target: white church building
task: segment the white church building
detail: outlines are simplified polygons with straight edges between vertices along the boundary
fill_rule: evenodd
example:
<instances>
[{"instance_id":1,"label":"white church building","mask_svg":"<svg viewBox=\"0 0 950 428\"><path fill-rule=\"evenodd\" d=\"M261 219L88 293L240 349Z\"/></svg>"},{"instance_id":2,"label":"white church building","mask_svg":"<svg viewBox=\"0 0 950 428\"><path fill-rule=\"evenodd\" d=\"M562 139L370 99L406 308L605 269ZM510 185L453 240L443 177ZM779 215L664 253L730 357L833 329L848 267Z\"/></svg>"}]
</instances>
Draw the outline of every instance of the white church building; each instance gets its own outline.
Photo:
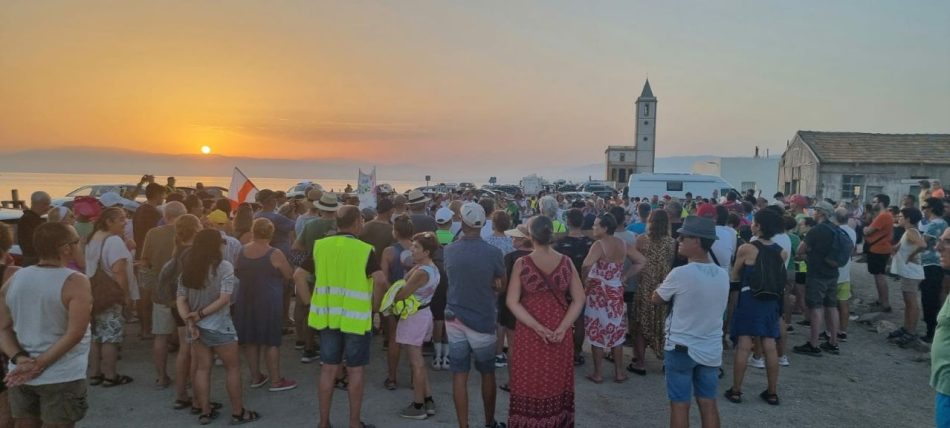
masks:
<instances>
[{"instance_id":1,"label":"white church building","mask_svg":"<svg viewBox=\"0 0 950 428\"><path fill-rule=\"evenodd\" d=\"M626 146L608 146L605 152L606 161L605 180L620 186L624 185L628 180L630 175L638 173L653 173L655 162L655 143L656 131L657 99L654 95L650 86L649 80L647 80L639 97L636 102L636 109L635 140L633 145Z\"/></svg>"}]
</instances>

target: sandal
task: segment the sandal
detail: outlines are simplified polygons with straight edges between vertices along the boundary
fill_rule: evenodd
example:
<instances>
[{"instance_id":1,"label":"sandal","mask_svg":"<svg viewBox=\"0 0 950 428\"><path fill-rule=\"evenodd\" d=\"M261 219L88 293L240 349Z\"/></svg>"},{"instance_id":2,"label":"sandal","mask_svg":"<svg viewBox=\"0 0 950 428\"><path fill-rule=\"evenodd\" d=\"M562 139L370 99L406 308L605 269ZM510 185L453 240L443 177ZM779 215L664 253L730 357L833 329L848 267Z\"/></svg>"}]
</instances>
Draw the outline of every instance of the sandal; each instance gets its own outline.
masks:
<instances>
[{"instance_id":1,"label":"sandal","mask_svg":"<svg viewBox=\"0 0 950 428\"><path fill-rule=\"evenodd\" d=\"M736 392L731 388L724 392L724 397L729 401L733 403L742 403L742 392Z\"/></svg>"},{"instance_id":2,"label":"sandal","mask_svg":"<svg viewBox=\"0 0 950 428\"><path fill-rule=\"evenodd\" d=\"M238 425L259 420L260 416L257 412L248 410L246 408L242 408L241 414L237 415L232 414L230 425Z\"/></svg>"},{"instance_id":3,"label":"sandal","mask_svg":"<svg viewBox=\"0 0 950 428\"><path fill-rule=\"evenodd\" d=\"M768 390L761 392L759 396L770 405L776 406L779 405L779 399L777 394L772 394L768 393Z\"/></svg>"},{"instance_id":4,"label":"sandal","mask_svg":"<svg viewBox=\"0 0 950 428\"><path fill-rule=\"evenodd\" d=\"M222 403L216 402L211 402L210 405L212 411L222 408ZM190 411L191 413L192 414L197 415L201 413L202 409L197 407L191 407Z\"/></svg>"},{"instance_id":5,"label":"sandal","mask_svg":"<svg viewBox=\"0 0 950 428\"><path fill-rule=\"evenodd\" d=\"M185 400L175 400L173 403L173 409L176 410L181 410L190 407L192 403L191 399L187 399Z\"/></svg>"},{"instance_id":6,"label":"sandal","mask_svg":"<svg viewBox=\"0 0 950 428\"><path fill-rule=\"evenodd\" d=\"M162 379L157 379L155 380L154 389L157 390L162 390L168 388L172 381L170 377L166 376Z\"/></svg>"},{"instance_id":7,"label":"sandal","mask_svg":"<svg viewBox=\"0 0 950 428\"><path fill-rule=\"evenodd\" d=\"M396 390L397 388L397 384L395 380L387 379L384 382L384 388L388 390Z\"/></svg>"},{"instance_id":8,"label":"sandal","mask_svg":"<svg viewBox=\"0 0 950 428\"><path fill-rule=\"evenodd\" d=\"M632 362L627 365L626 369L630 372L636 374L640 376L645 376L648 372L644 369L639 369L635 367L634 362Z\"/></svg>"},{"instance_id":9,"label":"sandal","mask_svg":"<svg viewBox=\"0 0 950 428\"><path fill-rule=\"evenodd\" d=\"M89 381L89 385L91 386L95 386L99 385L103 382L104 378L104 375L100 374L95 376L90 377Z\"/></svg>"},{"instance_id":10,"label":"sandal","mask_svg":"<svg viewBox=\"0 0 950 428\"><path fill-rule=\"evenodd\" d=\"M213 408L210 413L206 414L201 414L198 419L200 425L208 425L219 416L219 412Z\"/></svg>"},{"instance_id":11,"label":"sandal","mask_svg":"<svg viewBox=\"0 0 950 428\"><path fill-rule=\"evenodd\" d=\"M348 386L348 380L346 376L342 377L344 378L336 379L335 382L334 387L341 390L347 390Z\"/></svg>"},{"instance_id":12,"label":"sandal","mask_svg":"<svg viewBox=\"0 0 950 428\"><path fill-rule=\"evenodd\" d=\"M506 383L499 386L499 388L503 391L511 393L510 392L510 384L508 383Z\"/></svg>"},{"instance_id":13,"label":"sandal","mask_svg":"<svg viewBox=\"0 0 950 428\"><path fill-rule=\"evenodd\" d=\"M111 379L103 377L101 385L102 387L107 388L124 385L133 382L133 378L125 375L121 375L117 374L115 378Z\"/></svg>"}]
</instances>

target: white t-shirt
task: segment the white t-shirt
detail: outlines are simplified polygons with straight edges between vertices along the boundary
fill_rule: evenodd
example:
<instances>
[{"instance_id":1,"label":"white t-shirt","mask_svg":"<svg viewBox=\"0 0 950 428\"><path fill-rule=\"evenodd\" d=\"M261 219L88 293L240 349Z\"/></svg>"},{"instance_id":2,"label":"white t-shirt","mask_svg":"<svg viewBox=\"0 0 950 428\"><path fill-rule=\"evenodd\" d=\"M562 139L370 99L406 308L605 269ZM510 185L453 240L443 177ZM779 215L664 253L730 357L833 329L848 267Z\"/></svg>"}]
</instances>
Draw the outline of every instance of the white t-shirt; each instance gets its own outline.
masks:
<instances>
[{"instance_id":1,"label":"white t-shirt","mask_svg":"<svg viewBox=\"0 0 950 428\"><path fill-rule=\"evenodd\" d=\"M692 263L672 269L662 284L655 291L663 300L673 302L672 309L666 320L666 335L665 350L674 350L675 345L687 346L689 356L698 363L706 366L721 367L723 350L722 337L723 313L725 312L729 290L729 276L725 270L713 263Z\"/></svg>"},{"instance_id":2,"label":"white t-shirt","mask_svg":"<svg viewBox=\"0 0 950 428\"><path fill-rule=\"evenodd\" d=\"M838 280L836 281L840 284L846 282L850 282L850 275L851 267L852 263L849 256L849 262L844 266L839 268ZM851 240L853 246L856 241L856 233L854 229L848 225L844 224L839 226L848 236Z\"/></svg>"},{"instance_id":3,"label":"white t-shirt","mask_svg":"<svg viewBox=\"0 0 950 428\"><path fill-rule=\"evenodd\" d=\"M727 271L731 268L732 258L736 251L737 237L736 231L730 227L716 225L716 234L718 239L714 242L711 250L715 255L719 265Z\"/></svg>"},{"instance_id":4,"label":"white t-shirt","mask_svg":"<svg viewBox=\"0 0 950 428\"><path fill-rule=\"evenodd\" d=\"M92 277L96 273L100 263L100 248L101 246L102 265L107 267L104 272L110 277L115 279L115 275L111 268L118 260L126 259L126 276L128 280L129 295L132 300L139 300L140 296L137 282L133 267L133 257L130 251L128 250L121 236L112 235L106 238L104 245L101 240L92 240L86 245L85 252L85 272L88 277Z\"/></svg>"}]
</instances>

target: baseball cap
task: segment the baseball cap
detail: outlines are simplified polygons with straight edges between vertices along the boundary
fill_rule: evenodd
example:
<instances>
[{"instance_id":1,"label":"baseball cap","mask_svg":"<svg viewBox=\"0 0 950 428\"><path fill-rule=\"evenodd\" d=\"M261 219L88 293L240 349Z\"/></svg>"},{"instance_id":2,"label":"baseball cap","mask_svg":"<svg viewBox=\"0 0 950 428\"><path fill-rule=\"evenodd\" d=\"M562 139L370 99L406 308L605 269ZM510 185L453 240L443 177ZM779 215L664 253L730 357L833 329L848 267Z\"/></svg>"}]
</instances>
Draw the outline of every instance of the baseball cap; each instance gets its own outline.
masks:
<instances>
[{"instance_id":1,"label":"baseball cap","mask_svg":"<svg viewBox=\"0 0 950 428\"><path fill-rule=\"evenodd\" d=\"M454 215L454 213L451 209L443 207L439 209L436 213L435 220L437 224L443 224L451 222Z\"/></svg>"},{"instance_id":2,"label":"baseball cap","mask_svg":"<svg viewBox=\"0 0 950 428\"><path fill-rule=\"evenodd\" d=\"M808 199L804 196L800 194L796 194L792 196L791 196L788 201L790 204L794 204L800 207L807 207L808 205Z\"/></svg>"},{"instance_id":3,"label":"baseball cap","mask_svg":"<svg viewBox=\"0 0 950 428\"><path fill-rule=\"evenodd\" d=\"M120 196L117 192L106 192L99 196L100 203L105 207L121 206L124 209L134 211L139 207L139 203Z\"/></svg>"},{"instance_id":4,"label":"baseball cap","mask_svg":"<svg viewBox=\"0 0 950 428\"><path fill-rule=\"evenodd\" d=\"M696 215L700 217L716 218L717 214L716 209L714 205L710 203L702 203L697 208Z\"/></svg>"},{"instance_id":5,"label":"baseball cap","mask_svg":"<svg viewBox=\"0 0 950 428\"><path fill-rule=\"evenodd\" d=\"M830 203L823 200L816 203L812 208L817 211L821 211L824 214L829 217L834 215L834 206Z\"/></svg>"},{"instance_id":6,"label":"baseball cap","mask_svg":"<svg viewBox=\"0 0 950 428\"><path fill-rule=\"evenodd\" d=\"M229 221L228 214L221 210L215 210L207 215L208 220L215 224L227 224Z\"/></svg>"},{"instance_id":7,"label":"baseball cap","mask_svg":"<svg viewBox=\"0 0 950 428\"><path fill-rule=\"evenodd\" d=\"M486 218L485 212L481 205L473 202L469 202L464 204L463 205L460 211L463 223L471 227L480 228L484 226Z\"/></svg>"}]
</instances>

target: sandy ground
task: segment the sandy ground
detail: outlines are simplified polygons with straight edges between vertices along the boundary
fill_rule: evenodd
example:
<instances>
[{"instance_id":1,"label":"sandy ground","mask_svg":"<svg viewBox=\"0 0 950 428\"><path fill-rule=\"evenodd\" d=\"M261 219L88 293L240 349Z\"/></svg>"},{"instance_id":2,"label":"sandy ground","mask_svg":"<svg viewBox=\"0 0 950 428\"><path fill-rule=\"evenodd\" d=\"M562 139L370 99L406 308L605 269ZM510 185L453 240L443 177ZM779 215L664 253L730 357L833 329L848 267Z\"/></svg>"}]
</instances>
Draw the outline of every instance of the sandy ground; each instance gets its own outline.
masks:
<instances>
[{"instance_id":1,"label":"sandy ground","mask_svg":"<svg viewBox=\"0 0 950 428\"><path fill-rule=\"evenodd\" d=\"M790 354L791 366L781 369L779 383L780 407L769 406L758 398L766 383L764 370L749 368L744 386L745 400L739 405L720 398L718 402L723 427L816 427L820 426L915 427L933 426L933 391L928 385L930 360L915 362L922 352L902 349L886 341L885 334L872 331L870 326L852 323L848 341L841 345L841 355L814 357ZM171 409L174 394L172 389L157 391L153 389L154 372L149 351L150 343L137 339L138 325L129 325L120 371L135 378L135 383L109 389L90 387L89 398L90 410L79 427L164 427L197 425L196 416ZM626 384L593 384L584 378L591 364L576 369L577 427L660 427L668 424L668 405L661 364L648 354L649 373L646 377L633 376ZM405 387L409 371L405 356L400 368L401 387L393 392L381 387L386 373L380 342L375 341L363 408L363 419L380 427L457 426L451 395L451 375L447 372L429 372L439 413L426 421L400 419L397 414L411 400L411 390ZM281 362L285 377L297 380L300 385L296 390L272 393L265 389L244 388L247 406L262 413L263 418L250 426L271 427L316 427L317 401L315 388L320 364L300 364L297 351L292 350L293 336L285 336ZM876 300L872 282L863 264L855 264L853 271L858 312L864 310L862 303ZM485 422L476 375L469 381L470 421L476 428ZM346 426L346 394L338 392L334 397L331 420L337 426ZM882 318L900 325L903 306L897 284L891 282L891 298L895 311ZM215 401L228 402L223 386L223 368L214 369L212 396ZM732 350L727 350L724 356L725 378L720 380L720 394L731 386ZM508 394L498 390L496 418L505 421L508 407ZM790 337L791 346L804 343L807 327L796 326ZM230 411L226 404L222 414L211 426L227 425ZM692 425L699 426L698 411L694 405L691 410ZM499 383L507 381L507 369L499 369ZM243 376L246 385L248 377L245 369Z\"/></svg>"}]
</instances>

